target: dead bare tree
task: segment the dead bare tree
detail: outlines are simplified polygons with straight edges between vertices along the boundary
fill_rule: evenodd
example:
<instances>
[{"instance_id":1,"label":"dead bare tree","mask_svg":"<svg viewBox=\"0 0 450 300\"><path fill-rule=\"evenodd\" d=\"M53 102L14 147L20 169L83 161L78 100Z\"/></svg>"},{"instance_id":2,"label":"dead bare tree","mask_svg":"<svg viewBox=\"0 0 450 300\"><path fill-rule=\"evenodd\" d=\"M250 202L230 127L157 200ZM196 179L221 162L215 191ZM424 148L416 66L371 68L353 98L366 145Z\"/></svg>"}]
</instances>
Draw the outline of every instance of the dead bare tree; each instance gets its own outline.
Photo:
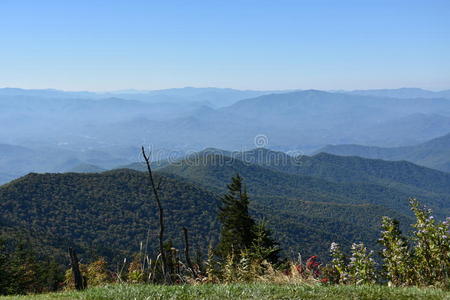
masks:
<instances>
[{"instance_id":1,"label":"dead bare tree","mask_svg":"<svg viewBox=\"0 0 450 300\"><path fill-rule=\"evenodd\" d=\"M72 272L75 288L77 290L82 290L86 288L87 287L87 283L85 279L83 277L79 268L79 264L77 256L75 252L72 248L69 248L69 254Z\"/></svg>"},{"instance_id":2,"label":"dead bare tree","mask_svg":"<svg viewBox=\"0 0 450 300\"><path fill-rule=\"evenodd\" d=\"M163 275L166 280L168 277L166 279L167 262L163 244L164 238L164 214L158 192L160 186L161 180L156 186L155 184L151 168L151 164L150 157L151 153L147 156L144 146L142 146L142 154L146 163L147 167L149 180L157 205L159 213L159 222L160 226L159 237L159 246L163 269Z\"/></svg>"},{"instance_id":3,"label":"dead bare tree","mask_svg":"<svg viewBox=\"0 0 450 300\"><path fill-rule=\"evenodd\" d=\"M185 254L187 265L190 270L191 271L194 278L196 278L197 277L196 272L191 261L189 251L189 247L188 232L187 228L183 227L184 238L185 242Z\"/></svg>"}]
</instances>

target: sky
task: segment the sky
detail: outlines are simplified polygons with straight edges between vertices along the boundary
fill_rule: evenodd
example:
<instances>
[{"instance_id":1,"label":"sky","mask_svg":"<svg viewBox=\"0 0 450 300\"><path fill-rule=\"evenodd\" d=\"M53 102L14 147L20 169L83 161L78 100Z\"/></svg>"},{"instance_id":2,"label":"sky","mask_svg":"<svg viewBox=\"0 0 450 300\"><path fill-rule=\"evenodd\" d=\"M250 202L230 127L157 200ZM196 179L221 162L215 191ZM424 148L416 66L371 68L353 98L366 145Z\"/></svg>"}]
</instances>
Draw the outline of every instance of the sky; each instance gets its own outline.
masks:
<instances>
[{"instance_id":1,"label":"sky","mask_svg":"<svg viewBox=\"0 0 450 300\"><path fill-rule=\"evenodd\" d=\"M188 86L267 90L280 89L354 89L419 87L435 90L450 89L450 0L392 0L380 1L363 0L295 1L281 0L164 1L78 0L74 1L46 0L0 0L0 87L41 88L100 91L128 89L146 90Z\"/></svg>"}]
</instances>

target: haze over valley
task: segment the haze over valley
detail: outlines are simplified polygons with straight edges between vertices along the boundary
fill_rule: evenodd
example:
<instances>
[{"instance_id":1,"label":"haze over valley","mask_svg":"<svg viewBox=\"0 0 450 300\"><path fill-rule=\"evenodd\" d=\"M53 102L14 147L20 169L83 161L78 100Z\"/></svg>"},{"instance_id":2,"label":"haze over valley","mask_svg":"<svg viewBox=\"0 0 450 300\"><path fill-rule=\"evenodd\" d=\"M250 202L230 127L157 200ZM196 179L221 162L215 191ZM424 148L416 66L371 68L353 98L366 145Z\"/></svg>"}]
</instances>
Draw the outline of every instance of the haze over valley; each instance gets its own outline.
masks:
<instances>
[{"instance_id":1,"label":"haze over valley","mask_svg":"<svg viewBox=\"0 0 450 300\"><path fill-rule=\"evenodd\" d=\"M74 171L111 169L139 161L139 145L150 146L156 155L154 159L175 158L210 147L233 151L244 151L260 146L297 155L312 153L328 145L353 144L382 147L411 147L450 133L450 97L448 91L434 92L418 89L377 90L338 92L311 90L279 91L246 91L212 88L185 88L154 91L132 91L101 93L85 92L67 92L55 90L31 90L4 88L0 90L0 120L3 125L0 129L0 182L5 182L31 172L63 172ZM255 139L259 137L263 138L261 146ZM399 156L398 159L414 160ZM433 163L424 166L434 167ZM446 167L435 166L442 170Z\"/></svg>"}]
</instances>

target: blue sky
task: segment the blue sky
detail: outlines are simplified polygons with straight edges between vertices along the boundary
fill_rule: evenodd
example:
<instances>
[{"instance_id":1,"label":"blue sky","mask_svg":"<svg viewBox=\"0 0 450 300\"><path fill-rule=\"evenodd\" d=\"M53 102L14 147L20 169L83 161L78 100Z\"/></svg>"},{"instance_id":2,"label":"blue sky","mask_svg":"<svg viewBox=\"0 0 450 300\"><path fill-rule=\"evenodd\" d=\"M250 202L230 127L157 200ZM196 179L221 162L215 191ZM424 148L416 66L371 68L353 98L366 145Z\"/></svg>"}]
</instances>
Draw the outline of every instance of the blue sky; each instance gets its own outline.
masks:
<instances>
[{"instance_id":1,"label":"blue sky","mask_svg":"<svg viewBox=\"0 0 450 300\"><path fill-rule=\"evenodd\" d=\"M72 1L0 0L0 87L51 88L70 90L83 90L154 89L189 86L204 87L209 86L245 89L351 89L417 87L440 90L450 88L450 1L359 0L355 1L338 0L328 1L247 0L199 1L119 1L80 0Z\"/></svg>"}]
</instances>

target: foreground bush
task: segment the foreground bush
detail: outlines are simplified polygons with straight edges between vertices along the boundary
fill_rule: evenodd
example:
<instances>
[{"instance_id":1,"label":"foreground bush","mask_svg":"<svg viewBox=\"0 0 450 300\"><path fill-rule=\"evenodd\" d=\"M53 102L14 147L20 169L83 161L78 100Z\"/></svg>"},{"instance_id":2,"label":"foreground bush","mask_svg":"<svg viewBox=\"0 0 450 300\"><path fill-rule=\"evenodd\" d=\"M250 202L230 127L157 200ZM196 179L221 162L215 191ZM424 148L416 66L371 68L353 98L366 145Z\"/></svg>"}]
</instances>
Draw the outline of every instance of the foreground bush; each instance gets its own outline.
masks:
<instances>
[{"instance_id":1,"label":"foreground bush","mask_svg":"<svg viewBox=\"0 0 450 300\"><path fill-rule=\"evenodd\" d=\"M276 248L267 247L259 242L265 235L259 234L265 230L254 233L256 237L250 249L243 249L237 254L233 250L224 261L211 249L206 262L199 261L191 267L186 266L180 257L179 251L168 244L166 248L170 267L166 274L173 284L186 283L249 283L254 282L277 283L296 283L370 285L377 283L385 283L395 286L434 286L444 288L449 288L450 255L448 234L449 226L448 221L438 222L431 216L431 212L422 208L416 200L411 200L411 209L415 213L417 221L413 226L415 230L409 238L402 235L397 221L383 216L380 242L383 247L381 254L382 260L378 266L374 259L374 253L361 243L354 243L348 256L342 251L339 244L333 242L330 249L331 261L329 265L323 266L315 255L303 262L300 255L298 261L283 261L273 264L267 259ZM158 256L154 261L140 253L128 264L121 268L125 272L111 275L103 259L87 265L80 265L89 286L99 285L111 282L114 277L116 282L141 283L159 283L164 276ZM67 271L66 285L71 288L71 273Z\"/></svg>"},{"instance_id":2,"label":"foreground bush","mask_svg":"<svg viewBox=\"0 0 450 300\"><path fill-rule=\"evenodd\" d=\"M389 285L402 286L414 285L419 286L436 286L450 289L450 241L448 237L449 231L449 219L439 222L431 215L431 211L421 207L417 199L410 199L410 206L416 218L416 222L413 226L414 230L409 240L403 236L400 230L398 221L387 217L382 217L382 229L380 242L383 246L381 255L383 261L380 279L387 280ZM332 261L328 274L334 283L372 284L376 282L377 272L371 252L369 253L363 244L352 244L352 256L348 261L337 243L333 243L330 250Z\"/></svg>"}]
</instances>

